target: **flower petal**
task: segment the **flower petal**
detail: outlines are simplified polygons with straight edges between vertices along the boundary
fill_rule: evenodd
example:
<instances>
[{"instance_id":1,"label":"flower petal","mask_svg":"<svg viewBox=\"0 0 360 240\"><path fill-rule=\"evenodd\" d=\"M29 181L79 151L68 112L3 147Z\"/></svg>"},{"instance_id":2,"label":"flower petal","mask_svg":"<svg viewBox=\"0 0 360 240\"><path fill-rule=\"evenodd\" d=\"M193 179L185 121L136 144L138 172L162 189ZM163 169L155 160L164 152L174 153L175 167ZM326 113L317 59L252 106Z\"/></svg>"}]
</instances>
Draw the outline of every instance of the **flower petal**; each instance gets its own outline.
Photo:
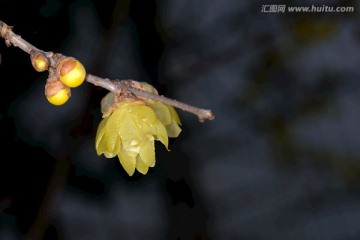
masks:
<instances>
[{"instance_id":1,"label":"flower petal","mask_svg":"<svg viewBox=\"0 0 360 240\"><path fill-rule=\"evenodd\" d=\"M104 154L105 157L108 158L112 158L116 156L116 155L118 155L113 152L109 152L105 151Z\"/></svg>"},{"instance_id":2,"label":"flower petal","mask_svg":"<svg viewBox=\"0 0 360 240\"><path fill-rule=\"evenodd\" d=\"M104 153L107 152L106 147L106 140L104 136L103 138L101 138L99 142L97 144L96 149L97 153L99 156Z\"/></svg>"},{"instance_id":3,"label":"flower petal","mask_svg":"<svg viewBox=\"0 0 360 240\"><path fill-rule=\"evenodd\" d=\"M181 121L175 109L174 108L174 107L167 105L166 105L169 110L171 115L172 121L175 121L178 125L182 125L181 122Z\"/></svg>"},{"instance_id":4,"label":"flower petal","mask_svg":"<svg viewBox=\"0 0 360 240\"><path fill-rule=\"evenodd\" d=\"M153 126L153 124L147 123L149 122L139 121L140 128L143 136L150 135L155 135L155 130Z\"/></svg>"},{"instance_id":5,"label":"flower petal","mask_svg":"<svg viewBox=\"0 0 360 240\"><path fill-rule=\"evenodd\" d=\"M159 102L155 102L148 105L154 110L154 111L158 119L165 125L170 124L171 122L171 115L168 107L164 104Z\"/></svg>"},{"instance_id":6,"label":"flower petal","mask_svg":"<svg viewBox=\"0 0 360 240\"><path fill-rule=\"evenodd\" d=\"M103 117L110 115L112 111L111 112L111 108L115 101L115 94L113 92L109 92L101 101L101 112L103 113Z\"/></svg>"},{"instance_id":7,"label":"flower petal","mask_svg":"<svg viewBox=\"0 0 360 240\"><path fill-rule=\"evenodd\" d=\"M149 166L144 163L141 159L139 155L138 154L136 161L136 169L141 173L144 175L148 172Z\"/></svg>"},{"instance_id":8,"label":"flower petal","mask_svg":"<svg viewBox=\"0 0 360 240\"><path fill-rule=\"evenodd\" d=\"M145 91L156 94L158 94L157 90L151 85L146 82L140 82L140 83Z\"/></svg>"},{"instance_id":9,"label":"flower petal","mask_svg":"<svg viewBox=\"0 0 360 240\"><path fill-rule=\"evenodd\" d=\"M141 131L134 118L130 113L124 113L121 119L121 123L119 127L119 134L121 138L122 145L123 145L125 150L135 148L140 145L142 136Z\"/></svg>"},{"instance_id":10,"label":"flower petal","mask_svg":"<svg viewBox=\"0 0 360 240\"><path fill-rule=\"evenodd\" d=\"M109 118L104 118L99 124L98 128L97 129L95 144L96 149L98 149L99 143L103 137L103 136L105 132L105 126L108 119Z\"/></svg>"},{"instance_id":11,"label":"flower petal","mask_svg":"<svg viewBox=\"0 0 360 240\"><path fill-rule=\"evenodd\" d=\"M149 107L144 105L136 105L138 106L134 106L131 110L131 112L135 117L144 122L151 123L155 122L157 119L157 115L156 117L155 113L152 108Z\"/></svg>"},{"instance_id":12,"label":"flower petal","mask_svg":"<svg viewBox=\"0 0 360 240\"><path fill-rule=\"evenodd\" d=\"M132 152L126 152L122 145L118 154L118 158L121 164L130 177L131 176L134 174L135 170L136 162L136 158L137 154Z\"/></svg>"},{"instance_id":13,"label":"flower petal","mask_svg":"<svg viewBox=\"0 0 360 240\"><path fill-rule=\"evenodd\" d=\"M154 140L150 138L146 137L144 137L142 142L140 146L140 150L139 155L142 161L149 166L152 167L155 165L155 155Z\"/></svg>"},{"instance_id":14,"label":"flower petal","mask_svg":"<svg viewBox=\"0 0 360 240\"><path fill-rule=\"evenodd\" d=\"M163 143L166 148L168 149L168 137L166 129L162 123L158 120L157 122L153 124L154 132L154 136L156 140L158 140Z\"/></svg>"},{"instance_id":15,"label":"flower petal","mask_svg":"<svg viewBox=\"0 0 360 240\"><path fill-rule=\"evenodd\" d=\"M180 132L182 131L181 129L176 122L172 122L171 124L165 126L167 131L168 137L174 138L179 136Z\"/></svg>"},{"instance_id":16,"label":"flower petal","mask_svg":"<svg viewBox=\"0 0 360 240\"><path fill-rule=\"evenodd\" d=\"M114 154L114 158L119 152L121 147L121 143L120 136L117 136L116 143L114 147L113 154Z\"/></svg>"},{"instance_id":17,"label":"flower petal","mask_svg":"<svg viewBox=\"0 0 360 240\"><path fill-rule=\"evenodd\" d=\"M125 111L122 109L116 109L110 116L106 124L105 129L105 134L107 151L109 152L113 152L116 144L117 139L119 134L119 130L121 125L121 121L124 115L125 115Z\"/></svg>"}]
</instances>

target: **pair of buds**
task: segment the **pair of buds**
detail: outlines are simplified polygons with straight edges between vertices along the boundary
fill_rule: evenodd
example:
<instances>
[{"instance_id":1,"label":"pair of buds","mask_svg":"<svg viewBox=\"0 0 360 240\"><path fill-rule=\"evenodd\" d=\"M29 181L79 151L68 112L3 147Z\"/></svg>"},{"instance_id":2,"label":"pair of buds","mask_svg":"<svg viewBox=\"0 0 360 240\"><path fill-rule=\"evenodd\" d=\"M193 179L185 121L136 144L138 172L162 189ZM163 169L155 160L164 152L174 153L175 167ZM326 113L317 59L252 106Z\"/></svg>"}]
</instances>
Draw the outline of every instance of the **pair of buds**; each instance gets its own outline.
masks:
<instances>
[{"instance_id":1,"label":"pair of buds","mask_svg":"<svg viewBox=\"0 0 360 240\"><path fill-rule=\"evenodd\" d=\"M83 65L76 59L72 57L67 57L55 55L57 57L52 58L55 62L54 67L50 66L50 62L49 58L42 53L38 52L31 52L30 56L31 60L33 66L36 71L41 72L48 70L49 74L45 87L45 94L49 102L54 105L61 105L67 102L71 95L71 91L70 88L74 88L80 86L84 82L86 75L86 71Z\"/></svg>"}]
</instances>

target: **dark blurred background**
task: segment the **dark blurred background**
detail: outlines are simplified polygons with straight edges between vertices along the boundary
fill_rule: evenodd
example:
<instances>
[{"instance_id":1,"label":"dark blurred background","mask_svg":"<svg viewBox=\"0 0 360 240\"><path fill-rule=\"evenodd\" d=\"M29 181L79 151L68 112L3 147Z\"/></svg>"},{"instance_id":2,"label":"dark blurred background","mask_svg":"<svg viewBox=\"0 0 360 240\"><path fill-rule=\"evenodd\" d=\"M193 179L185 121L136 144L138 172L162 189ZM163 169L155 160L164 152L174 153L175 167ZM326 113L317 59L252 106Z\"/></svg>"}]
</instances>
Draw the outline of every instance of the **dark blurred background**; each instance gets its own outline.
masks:
<instances>
[{"instance_id":1,"label":"dark blurred background","mask_svg":"<svg viewBox=\"0 0 360 240\"><path fill-rule=\"evenodd\" d=\"M28 55L17 48L8 48L1 40L0 91L0 125L2 157L0 163L0 240L27 239L105 240L122 239L225 239L360 239L360 45L359 2L340 0L327 1L179 0L156 0L88 1L82 0L0 1L0 20L14 26L14 31L42 50L58 52L78 58L92 74L113 79L133 79L150 83L162 94L200 107L211 108L216 114L216 120L199 124L195 116L178 110L184 126L180 137L171 141L169 153L160 144L156 146L157 164L145 177L138 173L129 178L117 160L96 156L94 141L97 125L101 121L100 101L107 91L86 83L74 90L68 103L60 108L50 105L43 94L47 75L33 70ZM265 4L295 6L353 6L355 11L351 13L265 13L260 11Z\"/></svg>"}]
</instances>

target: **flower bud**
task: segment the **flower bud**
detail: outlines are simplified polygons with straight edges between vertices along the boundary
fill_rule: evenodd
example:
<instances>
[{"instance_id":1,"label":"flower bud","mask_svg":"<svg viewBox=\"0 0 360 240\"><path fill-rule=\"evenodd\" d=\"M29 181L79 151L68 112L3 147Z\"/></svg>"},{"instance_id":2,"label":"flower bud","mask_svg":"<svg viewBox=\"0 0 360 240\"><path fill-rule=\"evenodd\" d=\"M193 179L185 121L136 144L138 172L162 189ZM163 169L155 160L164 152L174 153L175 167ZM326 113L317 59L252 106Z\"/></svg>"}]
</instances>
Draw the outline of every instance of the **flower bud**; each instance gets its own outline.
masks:
<instances>
[{"instance_id":1,"label":"flower bud","mask_svg":"<svg viewBox=\"0 0 360 240\"><path fill-rule=\"evenodd\" d=\"M57 77L50 77L47 82L45 86L45 94L47 98L48 101L52 104L57 106L62 105L67 102L71 95L71 91L69 87L65 86Z\"/></svg>"},{"instance_id":2,"label":"flower bud","mask_svg":"<svg viewBox=\"0 0 360 240\"><path fill-rule=\"evenodd\" d=\"M62 59L57 66L57 74L61 82L67 86L72 88L77 87L81 85L85 79L86 75L86 71L84 67L79 61L74 58L70 57L65 57L67 58Z\"/></svg>"},{"instance_id":3,"label":"flower bud","mask_svg":"<svg viewBox=\"0 0 360 240\"><path fill-rule=\"evenodd\" d=\"M41 72L42 72L48 69L49 65L49 61L47 57L43 54L39 52L32 51L30 54L31 61L32 65L36 71Z\"/></svg>"}]
</instances>

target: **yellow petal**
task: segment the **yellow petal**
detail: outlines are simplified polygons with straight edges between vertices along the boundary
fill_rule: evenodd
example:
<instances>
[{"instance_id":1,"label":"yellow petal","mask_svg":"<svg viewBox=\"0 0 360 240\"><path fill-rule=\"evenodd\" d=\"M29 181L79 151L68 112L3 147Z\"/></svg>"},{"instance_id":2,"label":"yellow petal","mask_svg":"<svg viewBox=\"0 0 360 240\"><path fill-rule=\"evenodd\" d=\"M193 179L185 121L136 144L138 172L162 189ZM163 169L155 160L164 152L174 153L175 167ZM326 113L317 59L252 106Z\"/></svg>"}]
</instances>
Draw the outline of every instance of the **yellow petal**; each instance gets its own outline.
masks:
<instances>
[{"instance_id":1,"label":"yellow petal","mask_svg":"<svg viewBox=\"0 0 360 240\"><path fill-rule=\"evenodd\" d=\"M181 122L179 117L175 109L174 108L174 107L167 105L166 105L169 110L171 115L172 121L174 121L179 125L181 125Z\"/></svg>"},{"instance_id":2,"label":"yellow petal","mask_svg":"<svg viewBox=\"0 0 360 240\"><path fill-rule=\"evenodd\" d=\"M115 147L118 136L122 118L125 114L123 110L124 109L116 109L110 116L105 126L105 134L107 151L109 152L113 152Z\"/></svg>"},{"instance_id":3,"label":"yellow petal","mask_svg":"<svg viewBox=\"0 0 360 240\"><path fill-rule=\"evenodd\" d=\"M96 149L97 149L100 141L103 137L105 130L105 128L104 128L108 119L109 118L104 118L99 124L98 128L97 129L95 144Z\"/></svg>"},{"instance_id":4,"label":"yellow petal","mask_svg":"<svg viewBox=\"0 0 360 240\"><path fill-rule=\"evenodd\" d=\"M138 154L136 161L136 169L141 173L144 175L148 172L149 166L144 163L141 159L139 155Z\"/></svg>"},{"instance_id":5,"label":"yellow petal","mask_svg":"<svg viewBox=\"0 0 360 240\"><path fill-rule=\"evenodd\" d=\"M157 102L149 105L154 111L158 119L165 125L170 124L171 122L171 115L169 109L166 105L162 103Z\"/></svg>"},{"instance_id":6,"label":"yellow petal","mask_svg":"<svg viewBox=\"0 0 360 240\"><path fill-rule=\"evenodd\" d=\"M106 158L112 158L116 156L118 154L120 147L121 144L119 138L120 140L119 136L117 139L117 143L114 149L115 150L111 152L107 151L106 142L105 143L106 137L102 138L98 146L97 150L97 154L99 155L104 154Z\"/></svg>"},{"instance_id":7,"label":"yellow petal","mask_svg":"<svg viewBox=\"0 0 360 240\"><path fill-rule=\"evenodd\" d=\"M108 158L112 158L116 156L116 155L118 155L113 152L109 152L105 151L104 154L105 157Z\"/></svg>"},{"instance_id":8,"label":"yellow petal","mask_svg":"<svg viewBox=\"0 0 360 240\"><path fill-rule=\"evenodd\" d=\"M171 124L165 126L167 131L168 137L174 138L179 136L180 132L182 131L181 129L176 122L172 122Z\"/></svg>"},{"instance_id":9,"label":"yellow petal","mask_svg":"<svg viewBox=\"0 0 360 240\"><path fill-rule=\"evenodd\" d=\"M136 158L137 154L130 152L125 151L125 150L121 145L120 150L118 156L120 162L123 167L130 177L131 176L134 174L135 170L136 162Z\"/></svg>"},{"instance_id":10,"label":"yellow petal","mask_svg":"<svg viewBox=\"0 0 360 240\"><path fill-rule=\"evenodd\" d=\"M153 167L155 164L155 155L154 140L150 138L146 137L144 137L142 142L140 146L140 150L139 155L142 161L147 165L151 167Z\"/></svg>"},{"instance_id":11,"label":"yellow petal","mask_svg":"<svg viewBox=\"0 0 360 240\"><path fill-rule=\"evenodd\" d=\"M126 150L138 147L140 145L142 136L140 127L136 123L134 118L131 113L124 113L121 119L121 123L119 126L119 136L120 134L122 144Z\"/></svg>"},{"instance_id":12,"label":"yellow petal","mask_svg":"<svg viewBox=\"0 0 360 240\"><path fill-rule=\"evenodd\" d=\"M153 135L155 134L155 130L153 126L153 124L147 123L148 122L139 121L138 125L141 130L141 132L143 136L149 135Z\"/></svg>"},{"instance_id":13,"label":"yellow petal","mask_svg":"<svg viewBox=\"0 0 360 240\"><path fill-rule=\"evenodd\" d=\"M168 137L166 129L162 123L158 120L157 122L153 124L153 127L155 132L154 136L156 140L158 140L163 143L166 148L168 149Z\"/></svg>"},{"instance_id":14,"label":"yellow petal","mask_svg":"<svg viewBox=\"0 0 360 240\"><path fill-rule=\"evenodd\" d=\"M113 92L109 92L101 101L101 112L104 114L109 114L107 113L110 107L114 104L115 100L115 94Z\"/></svg>"},{"instance_id":15,"label":"yellow petal","mask_svg":"<svg viewBox=\"0 0 360 240\"><path fill-rule=\"evenodd\" d=\"M134 106L130 111L135 117L144 122L151 123L155 122L157 120L157 116L156 116L154 111L149 107L144 105L136 105L138 106Z\"/></svg>"},{"instance_id":16,"label":"yellow petal","mask_svg":"<svg viewBox=\"0 0 360 240\"><path fill-rule=\"evenodd\" d=\"M97 153L99 156L104 153L107 152L106 147L106 143L105 139L106 141L105 137L101 138L100 140L97 144L96 149Z\"/></svg>"},{"instance_id":17,"label":"yellow petal","mask_svg":"<svg viewBox=\"0 0 360 240\"><path fill-rule=\"evenodd\" d=\"M113 153L114 155L114 157L118 154L120 150L121 144L120 136L117 136L116 143L114 147Z\"/></svg>"}]
</instances>

